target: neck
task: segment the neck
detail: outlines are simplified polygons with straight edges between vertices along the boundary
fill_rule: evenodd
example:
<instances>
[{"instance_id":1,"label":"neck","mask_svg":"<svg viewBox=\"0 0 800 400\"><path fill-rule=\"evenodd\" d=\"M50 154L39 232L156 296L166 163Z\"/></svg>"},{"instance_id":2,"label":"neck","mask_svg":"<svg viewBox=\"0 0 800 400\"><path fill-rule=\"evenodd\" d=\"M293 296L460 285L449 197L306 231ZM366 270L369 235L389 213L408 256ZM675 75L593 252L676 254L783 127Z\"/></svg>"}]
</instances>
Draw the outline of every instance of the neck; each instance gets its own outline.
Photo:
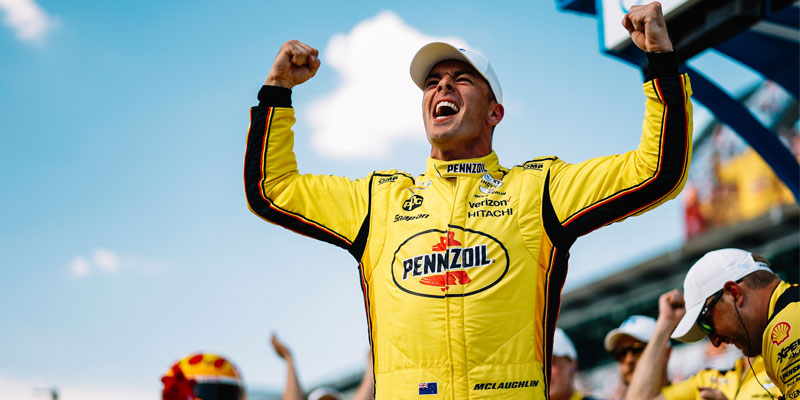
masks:
<instances>
[{"instance_id":1,"label":"neck","mask_svg":"<svg viewBox=\"0 0 800 400\"><path fill-rule=\"evenodd\" d=\"M435 159L443 161L449 161L467 159L479 158L485 156L489 154L489 152L473 151L468 151L471 149L466 149L451 151L445 151L437 149L432 147L430 156Z\"/></svg>"},{"instance_id":2,"label":"neck","mask_svg":"<svg viewBox=\"0 0 800 400\"><path fill-rule=\"evenodd\" d=\"M781 281L778 279L761 289L756 289L757 296L754 296L754 309L760 311L757 317L761 328L757 334L760 335L765 328L769 318L769 306L771 297L777 287Z\"/></svg>"}]
</instances>

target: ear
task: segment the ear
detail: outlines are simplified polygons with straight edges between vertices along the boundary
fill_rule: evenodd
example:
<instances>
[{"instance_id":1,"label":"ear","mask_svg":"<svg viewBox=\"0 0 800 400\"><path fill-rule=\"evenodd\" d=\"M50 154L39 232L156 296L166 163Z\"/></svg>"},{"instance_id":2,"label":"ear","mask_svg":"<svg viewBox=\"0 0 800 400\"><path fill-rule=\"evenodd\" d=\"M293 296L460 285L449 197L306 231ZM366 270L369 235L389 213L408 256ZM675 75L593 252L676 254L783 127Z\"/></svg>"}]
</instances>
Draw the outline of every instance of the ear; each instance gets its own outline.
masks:
<instances>
[{"instance_id":1,"label":"ear","mask_svg":"<svg viewBox=\"0 0 800 400\"><path fill-rule=\"evenodd\" d=\"M490 105L490 111L488 115L487 122L491 125L489 126L494 126L498 125L504 116L504 109L503 105L492 101L492 105Z\"/></svg>"},{"instance_id":2,"label":"ear","mask_svg":"<svg viewBox=\"0 0 800 400\"><path fill-rule=\"evenodd\" d=\"M733 281L729 281L724 284L723 288L725 292L729 293L733 299L733 300L737 307L742 307L744 300L744 292L742 287L737 283Z\"/></svg>"}]
</instances>

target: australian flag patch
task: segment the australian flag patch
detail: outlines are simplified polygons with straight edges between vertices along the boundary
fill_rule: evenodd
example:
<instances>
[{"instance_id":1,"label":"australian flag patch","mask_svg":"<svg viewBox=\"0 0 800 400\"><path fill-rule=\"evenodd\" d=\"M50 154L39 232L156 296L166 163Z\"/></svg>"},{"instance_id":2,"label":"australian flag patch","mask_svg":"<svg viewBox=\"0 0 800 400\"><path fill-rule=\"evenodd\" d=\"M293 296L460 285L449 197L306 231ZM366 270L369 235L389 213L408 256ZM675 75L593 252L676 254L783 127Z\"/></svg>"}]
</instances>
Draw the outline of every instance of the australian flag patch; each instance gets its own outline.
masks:
<instances>
[{"instance_id":1,"label":"australian flag patch","mask_svg":"<svg viewBox=\"0 0 800 400\"><path fill-rule=\"evenodd\" d=\"M437 382L428 382L426 383L419 383L418 390L418 394L421 395L433 395L438 394L437 386Z\"/></svg>"}]
</instances>

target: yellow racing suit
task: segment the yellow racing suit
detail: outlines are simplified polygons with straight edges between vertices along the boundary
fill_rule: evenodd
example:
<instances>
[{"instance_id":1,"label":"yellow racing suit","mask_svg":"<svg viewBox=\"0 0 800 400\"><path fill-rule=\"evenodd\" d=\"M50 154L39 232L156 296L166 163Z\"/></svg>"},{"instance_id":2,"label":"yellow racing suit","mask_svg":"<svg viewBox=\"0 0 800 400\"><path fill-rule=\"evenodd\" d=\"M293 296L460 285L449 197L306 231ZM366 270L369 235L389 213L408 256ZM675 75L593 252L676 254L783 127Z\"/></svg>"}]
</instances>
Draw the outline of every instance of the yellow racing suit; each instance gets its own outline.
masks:
<instances>
[{"instance_id":1,"label":"yellow racing suit","mask_svg":"<svg viewBox=\"0 0 800 400\"><path fill-rule=\"evenodd\" d=\"M666 400L702 400L700 396L700 388L709 388L716 389L723 393L728 400L752 400L777 399L781 395L780 391L767 374L763 358L759 356L752 360L752 369L749 368L748 362L744 357L735 361L734 369L723 371L712 369L706 369L701 371L684 381L672 384L661 389L661 393Z\"/></svg>"},{"instance_id":2,"label":"yellow racing suit","mask_svg":"<svg viewBox=\"0 0 800 400\"><path fill-rule=\"evenodd\" d=\"M577 237L605 225L646 211L679 194L686 177L690 158L692 124L689 79L678 74L675 62L674 73L645 82L646 109L640 146L631 152L570 164L553 157L536 158L510 168L501 166L494 151L480 158L451 161L428 159L425 171L416 176L394 170L373 172L361 179L299 174L293 150L294 113L288 89L264 86L259 93L260 105L252 108L244 168L245 187L249 208L262 218L299 233L345 248L358 262L374 362L376 399L547 399L553 333L559 311L560 295L567 271L568 249Z\"/></svg>"},{"instance_id":3,"label":"yellow racing suit","mask_svg":"<svg viewBox=\"0 0 800 400\"><path fill-rule=\"evenodd\" d=\"M762 335L762 355L765 361L766 370L771 379L778 387L786 400L793 400L800 399L800 287L796 284L792 284L782 281L775 289L770 298L768 310L769 319L766 327Z\"/></svg>"}]
</instances>

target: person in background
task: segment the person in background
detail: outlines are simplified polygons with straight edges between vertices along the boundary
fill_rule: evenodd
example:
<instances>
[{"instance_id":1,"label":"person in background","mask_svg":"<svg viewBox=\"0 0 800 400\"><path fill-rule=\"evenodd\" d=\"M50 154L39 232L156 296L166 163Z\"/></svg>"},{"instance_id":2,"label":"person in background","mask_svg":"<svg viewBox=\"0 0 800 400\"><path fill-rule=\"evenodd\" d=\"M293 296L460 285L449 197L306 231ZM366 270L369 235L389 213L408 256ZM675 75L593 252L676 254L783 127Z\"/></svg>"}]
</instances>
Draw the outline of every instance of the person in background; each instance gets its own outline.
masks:
<instances>
[{"instance_id":1,"label":"person in background","mask_svg":"<svg viewBox=\"0 0 800 400\"><path fill-rule=\"evenodd\" d=\"M669 342L670 336L680 320L686 312L680 291L674 290L662 295L659 299L659 314L653 334L639 359L627 392L626 400L731 400L735 399L752 400L780 397L780 392L767 376L763 360L760 356L748 359L740 358L735 363L734 369L725 371L714 369L705 369L686 380L660 388L654 384L666 371L665 359L670 351Z\"/></svg>"},{"instance_id":2,"label":"person in background","mask_svg":"<svg viewBox=\"0 0 800 400\"><path fill-rule=\"evenodd\" d=\"M273 333L270 339L273 348L278 356L286 362L287 368L287 378L282 400L302 400L306 398L303 390L299 382L293 356L288 347ZM367 360L365 371L360 384L355 393L352 400L368 400L374 398L374 381L372 365L372 358L370 353ZM324 386L315 389L309 393L307 400L342 400L342 395L337 389L330 387Z\"/></svg>"},{"instance_id":3,"label":"person in background","mask_svg":"<svg viewBox=\"0 0 800 400\"><path fill-rule=\"evenodd\" d=\"M781 280L770 268L765 258L740 249L727 248L708 252L690 268L684 281L684 293L674 293L672 303L684 305L685 312L673 332L672 338L685 342L696 342L707 336L715 346L732 342L747 357L763 356L766 373L787 399L794 400L800 398L800 287Z\"/></svg>"},{"instance_id":4,"label":"person in background","mask_svg":"<svg viewBox=\"0 0 800 400\"><path fill-rule=\"evenodd\" d=\"M578 357L577 352L572 342L566 334L561 328L556 328L553 341L553 359L551 365L551 377L549 389L550 400L595 400L591 397L584 396L577 390L575 382L578 370Z\"/></svg>"},{"instance_id":5,"label":"person in background","mask_svg":"<svg viewBox=\"0 0 800 400\"><path fill-rule=\"evenodd\" d=\"M641 315L633 315L624 320L618 328L612 330L606 335L604 343L605 348L619 365L620 383L606 396L611 400L621 400L626 398L626 394L639 359L647 344L651 339L655 328L656 322L653 318ZM664 371L661 375L654 378L654 382L659 389L668 383L666 368L669 356L668 351L663 363Z\"/></svg>"}]
</instances>

